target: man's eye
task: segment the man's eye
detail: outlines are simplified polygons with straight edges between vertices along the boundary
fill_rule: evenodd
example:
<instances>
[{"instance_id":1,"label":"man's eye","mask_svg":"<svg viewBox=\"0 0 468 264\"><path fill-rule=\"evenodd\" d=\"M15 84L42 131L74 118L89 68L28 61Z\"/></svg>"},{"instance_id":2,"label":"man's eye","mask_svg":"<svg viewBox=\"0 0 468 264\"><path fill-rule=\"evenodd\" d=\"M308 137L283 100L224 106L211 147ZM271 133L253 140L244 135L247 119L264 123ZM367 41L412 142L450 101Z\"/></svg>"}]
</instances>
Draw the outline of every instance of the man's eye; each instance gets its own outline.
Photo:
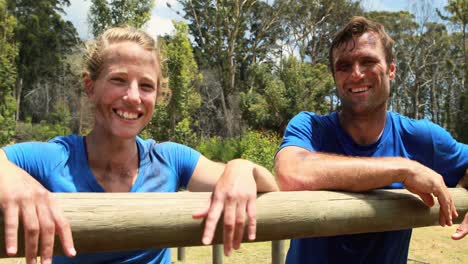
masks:
<instances>
[{"instance_id":1,"label":"man's eye","mask_svg":"<svg viewBox=\"0 0 468 264\"><path fill-rule=\"evenodd\" d=\"M350 65L348 64L340 64L336 66L336 70L341 71L345 71L349 69Z\"/></svg>"},{"instance_id":2,"label":"man's eye","mask_svg":"<svg viewBox=\"0 0 468 264\"><path fill-rule=\"evenodd\" d=\"M369 66L374 64L374 61L370 60L367 60L363 62L363 65Z\"/></svg>"},{"instance_id":3,"label":"man's eye","mask_svg":"<svg viewBox=\"0 0 468 264\"><path fill-rule=\"evenodd\" d=\"M111 78L111 82L112 81L116 83L125 83L125 79L118 77L113 77L115 78Z\"/></svg>"}]
</instances>

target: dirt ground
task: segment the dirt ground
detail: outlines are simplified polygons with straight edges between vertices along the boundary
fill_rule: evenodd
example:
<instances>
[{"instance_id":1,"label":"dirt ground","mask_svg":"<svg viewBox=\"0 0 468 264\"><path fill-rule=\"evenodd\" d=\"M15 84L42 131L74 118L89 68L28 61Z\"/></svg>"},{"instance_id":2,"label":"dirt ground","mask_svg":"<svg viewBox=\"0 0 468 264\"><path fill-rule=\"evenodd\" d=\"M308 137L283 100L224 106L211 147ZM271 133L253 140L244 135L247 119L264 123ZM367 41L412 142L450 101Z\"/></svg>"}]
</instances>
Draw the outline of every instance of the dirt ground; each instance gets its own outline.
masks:
<instances>
[{"instance_id":1,"label":"dirt ground","mask_svg":"<svg viewBox=\"0 0 468 264\"><path fill-rule=\"evenodd\" d=\"M460 241L452 241L450 236L456 227L449 227L445 228L439 227L422 228L414 229L410 249L408 264L453 264L468 263L468 237ZM264 242L262 243L255 243L243 244L240 250L236 251L230 258L224 258L223 264L232 264L271 263L271 242ZM207 264L211 263L211 247L190 247L186 249L186 262L177 262L176 250L172 250L173 263L202 264ZM0 259L0 264L25 264L24 260L20 258L13 258L9 259Z\"/></svg>"}]
</instances>

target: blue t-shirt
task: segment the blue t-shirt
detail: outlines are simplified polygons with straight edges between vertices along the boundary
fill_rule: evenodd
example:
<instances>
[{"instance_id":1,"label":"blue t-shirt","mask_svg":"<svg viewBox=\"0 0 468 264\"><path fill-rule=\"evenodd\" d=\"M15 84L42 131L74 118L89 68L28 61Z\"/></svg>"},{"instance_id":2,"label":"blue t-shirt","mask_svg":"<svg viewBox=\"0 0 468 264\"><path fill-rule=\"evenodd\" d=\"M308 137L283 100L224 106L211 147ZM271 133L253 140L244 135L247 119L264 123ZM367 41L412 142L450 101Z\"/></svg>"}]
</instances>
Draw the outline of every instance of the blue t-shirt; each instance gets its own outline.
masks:
<instances>
[{"instance_id":1,"label":"blue t-shirt","mask_svg":"<svg viewBox=\"0 0 468 264\"><path fill-rule=\"evenodd\" d=\"M340 126L337 112L324 116L320 116L310 112L301 112L292 119L288 125L280 149L289 146L296 146L311 151L332 153L350 156L375 157L404 157L417 161L442 175L447 186L454 187L464 174L468 166L468 145L457 142L441 127L427 120L414 120L392 112L387 112L386 123L382 135L375 143L368 145L358 145L353 140ZM407 263L408 250L411 234L411 229L405 230L327 237L296 239L292 240L288 251L286 263L381 263L386 264ZM400 182L389 185L385 188L404 188Z\"/></svg>"},{"instance_id":2,"label":"blue t-shirt","mask_svg":"<svg viewBox=\"0 0 468 264\"><path fill-rule=\"evenodd\" d=\"M51 192L105 192L94 176L88 164L85 140L83 136L71 135L63 137L57 137L46 143L42 142L32 142L15 144L3 148L9 160L25 170ZM157 144L152 140L143 140L138 137L136 139L140 161L137 179L131 188L130 192L175 192L181 187L186 187L192 175L200 156L198 152L186 146L170 142ZM73 258L69 258L62 256L53 257L53 263L171 263L170 249L156 249L122 252L79 254Z\"/></svg>"}]
</instances>

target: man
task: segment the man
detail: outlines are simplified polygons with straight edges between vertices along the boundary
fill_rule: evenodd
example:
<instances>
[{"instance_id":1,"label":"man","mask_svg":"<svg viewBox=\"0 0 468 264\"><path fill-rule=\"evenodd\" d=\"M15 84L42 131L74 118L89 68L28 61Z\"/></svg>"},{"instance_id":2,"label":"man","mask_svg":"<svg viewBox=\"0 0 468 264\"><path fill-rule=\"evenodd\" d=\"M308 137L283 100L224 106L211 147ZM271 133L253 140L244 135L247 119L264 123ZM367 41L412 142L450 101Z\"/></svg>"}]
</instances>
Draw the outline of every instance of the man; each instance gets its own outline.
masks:
<instances>
[{"instance_id":1,"label":"man","mask_svg":"<svg viewBox=\"0 0 468 264\"><path fill-rule=\"evenodd\" d=\"M468 166L468 146L457 142L442 128L426 120L416 121L392 112L387 112L387 102L390 92L390 83L395 77L396 69L392 52L393 41L386 33L382 25L368 20L362 17L354 17L336 36L332 43L329 55L330 65L341 103L341 110L323 117L309 112L302 112L293 118L286 129L283 142L275 158L275 170L282 190L323 190L364 191L377 188L405 188L421 197L425 204L432 206L436 197L441 207L439 221L442 226L451 225L453 218L458 216L449 192L446 185L454 187L464 174ZM395 231L292 240L286 263L406 263L407 259L411 230ZM468 216L453 239L461 239L468 231Z\"/></svg>"}]
</instances>

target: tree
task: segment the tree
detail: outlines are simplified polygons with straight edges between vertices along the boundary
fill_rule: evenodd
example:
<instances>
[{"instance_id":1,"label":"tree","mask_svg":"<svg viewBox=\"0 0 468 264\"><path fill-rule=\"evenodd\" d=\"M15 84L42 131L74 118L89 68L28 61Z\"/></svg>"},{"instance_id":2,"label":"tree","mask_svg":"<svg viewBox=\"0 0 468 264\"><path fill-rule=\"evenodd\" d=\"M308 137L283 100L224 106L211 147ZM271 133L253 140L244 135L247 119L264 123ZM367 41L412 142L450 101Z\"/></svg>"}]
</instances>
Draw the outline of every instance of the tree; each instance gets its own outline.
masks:
<instances>
[{"instance_id":1,"label":"tree","mask_svg":"<svg viewBox=\"0 0 468 264\"><path fill-rule=\"evenodd\" d=\"M78 42L77 32L71 22L63 20L61 14L63 11L62 7L70 4L68 0L7 0L7 11L16 18L18 22L14 30L15 34L14 39L18 42L19 52L16 62L17 74L16 86L14 93L16 101L16 119L30 115L33 117L33 121L37 121L48 115L50 109L56 97L57 86L60 82L57 79L59 75L58 72L62 72L66 67L63 63L66 53L70 51ZM24 100L29 95L39 95L40 99L34 107Z\"/></svg>"},{"instance_id":2,"label":"tree","mask_svg":"<svg viewBox=\"0 0 468 264\"><path fill-rule=\"evenodd\" d=\"M440 17L445 20L450 21L454 25L458 25L461 29L461 37L459 43L462 48L463 52L463 56L462 60L461 67L464 71L463 82L463 90L461 95L459 104L460 110L457 117L456 125L456 130L460 141L464 142L468 142L468 41L467 37L468 15L468 0L449 0L445 9L447 11L452 15L450 16L444 16L438 9L437 11Z\"/></svg>"},{"instance_id":3,"label":"tree","mask_svg":"<svg viewBox=\"0 0 468 264\"><path fill-rule=\"evenodd\" d=\"M107 28L113 26L128 25L137 28L141 28L151 17L151 10L154 5L154 0L110 0L112 1L104 0L92 0L88 18L91 29L91 31L95 37L101 33Z\"/></svg>"},{"instance_id":4,"label":"tree","mask_svg":"<svg viewBox=\"0 0 468 264\"><path fill-rule=\"evenodd\" d=\"M455 120L460 109L460 104L463 100L463 77L465 73L463 67L455 66L464 64L460 61L462 50L457 44L457 32L450 34L445 25L422 19L424 23L420 24L415 21L415 15L406 11L398 12L370 12L365 15L371 19L382 23L391 37L395 40L394 51L397 74L395 79L392 83L392 90L389 107L393 110L417 119L427 118L445 127L456 136L455 124L461 124Z\"/></svg>"},{"instance_id":5,"label":"tree","mask_svg":"<svg viewBox=\"0 0 468 264\"><path fill-rule=\"evenodd\" d=\"M291 56L282 60L281 67L275 69L270 65L264 64L252 66L250 76L251 80L251 84L250 88L247 92L241 93L243 116L248 122L250 126L256 129L268 129L274 131L283 131L290 119L300 111L312 111L320 114L324 114L328 112L333 99L330 95L333 88L333 80L325 64L313 64L305 62L301 62L296 58Z\"/></svg>"},{"instance_id":6,"label":"tree","mask_svg":"<svg viewBox=\"0 0 468 264\"><path fill-rule=\"evenodd\" d=\"M364 12L360 6L360 1L340 0L300 0L296 1L289 1L285 8L282 21L285 31L289 33L285 39L285 47L289 48L288 52L290 55L298 53L298 57L303 62L308 55L308 60L314 63L327 63L329 44L335 32L353 16L359 15Z\"/></svg>"},{"instance_id":7,"label":"tree","mask_svg":"<svg viewBox=\"0 0 468 264\"><path fill-rule=\"evenodd\" d=\"M4 145L10 142L15 130L15 109L16 107L13 95L16 79L16 69L15 60L18 53L17 46L13 38L13 31L16 24L16 20L6 9L6 0L0 0L0 129L0 144Z\"/></svg>"},{"instance_id":8,"label":"tree","mask_svg":"<svg viewBox=\"0 0 468 264\"><path fill-rule=\"evenodd\" d=\"M187 145L194 146L197 144L196 135L194 129L198 128L197 120L198 118L197 114L201 104L201 97L197 90L196 84L200 81L201 77L198 71L198 67L195 61L192 48L188 36L188 26L183 22L174 22L174 32L173 36L166 36L159 41L164 42L162 51L165 59L164 68L165 76L168 76L171 95L165 109L169 118L168 138L160 138L160 135L155 135L158 139L173 140ZM156 121L156 126L161 126Z\"/></svg>"},{"instance_id":9,"label":"tree","mask_svg":"<svg viewBox=\"0 0 468 264\"><path fill-rule=\"evenodd\" d=\"M240 133L239 93L242 89L238 81L242 79L242 74L247 69L247 65L258 63L261 59L265 59L274 51L280 49L276 41L281 35L281 26L279 22L280 14L286 3L282 1L276 1L272 4L263 1L247 0L221 1L216 0L204 1L178 0L185 12L184 18L188 20L191 34L194 38L196 55L199 64L204 69L213 69L221 85L219 92L218 103L217 107L221 109L223 115L224 135L231 136Z\"/></svg>"}]
</instances>

